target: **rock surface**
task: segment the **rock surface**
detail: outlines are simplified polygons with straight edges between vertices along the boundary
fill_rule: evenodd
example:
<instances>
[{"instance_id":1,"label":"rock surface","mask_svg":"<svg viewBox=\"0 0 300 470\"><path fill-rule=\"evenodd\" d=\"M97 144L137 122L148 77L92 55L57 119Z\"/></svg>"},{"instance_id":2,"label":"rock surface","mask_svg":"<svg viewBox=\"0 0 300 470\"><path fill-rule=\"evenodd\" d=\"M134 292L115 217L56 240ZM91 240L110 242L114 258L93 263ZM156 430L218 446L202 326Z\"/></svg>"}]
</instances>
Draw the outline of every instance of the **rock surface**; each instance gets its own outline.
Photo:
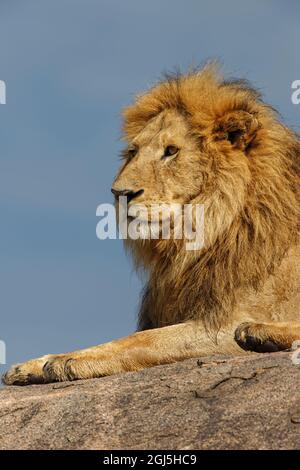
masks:
<instances>
[{"instance_id":1,"label":"rock surface","mask_svg":"<svg viewBox=\"0 0 300 470\"><path fill-rule=\"evenodd\" d=\"M216 356L190 360L166 366L160 366L138 372L91 380L22 387L8 387L0 390L0 449L300 449L300 365L293 364L290 352L266 354L252 354L240 357Z\"/></svg>"}]
</instances>

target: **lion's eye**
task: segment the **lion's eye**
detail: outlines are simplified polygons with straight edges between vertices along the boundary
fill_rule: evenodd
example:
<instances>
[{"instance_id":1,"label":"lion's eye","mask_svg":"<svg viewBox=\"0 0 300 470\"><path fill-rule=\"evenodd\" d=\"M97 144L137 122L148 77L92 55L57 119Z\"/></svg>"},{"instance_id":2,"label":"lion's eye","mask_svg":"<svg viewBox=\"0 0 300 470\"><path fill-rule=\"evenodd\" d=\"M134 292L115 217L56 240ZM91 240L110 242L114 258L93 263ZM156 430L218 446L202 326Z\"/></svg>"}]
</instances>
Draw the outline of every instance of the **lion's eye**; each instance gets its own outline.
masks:
<instances>
[{"instance_id":1,"label":"lion's eye","mask_svg":"<svg viewBox=\"0 0 300 470\"><path fill-rule=\"evenodd\" d=\"M179 148L173 145L170 145L166 147L164 153L163 157L165 158L171 156L173 156L178 153L179 149Z\"/></svg>"},{"instance_id":2,"label":"lion's eye","mask_svg":"<svg viewBox=\"0 0 300 470\"><path fill-rule=\"evenodd\" d=\"M132 146L127 149L127 155L128 159L132 159L137 153L138 151L138 147L134 146Z\"/></svg>"}]
</instances>

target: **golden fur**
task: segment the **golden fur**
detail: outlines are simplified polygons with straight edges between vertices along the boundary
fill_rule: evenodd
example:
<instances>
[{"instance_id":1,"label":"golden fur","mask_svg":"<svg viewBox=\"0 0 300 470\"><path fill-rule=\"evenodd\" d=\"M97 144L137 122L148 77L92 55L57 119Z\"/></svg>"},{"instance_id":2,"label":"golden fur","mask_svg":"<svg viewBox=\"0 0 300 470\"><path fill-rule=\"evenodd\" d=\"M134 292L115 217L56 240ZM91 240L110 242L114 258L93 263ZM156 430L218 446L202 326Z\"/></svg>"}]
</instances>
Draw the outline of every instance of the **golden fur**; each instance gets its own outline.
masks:
<instances>
[{"instance_id":1,"label":"golden fur","mask_svg":"<svg viewBox=\"0 0 300 470\"><path fill-rule=\"evenodd\" d=\"M127 248L133 255L137 267L146 271L147 280L139 316L139 332L122 339L74 353L43 357L14 367L3 377L6 384L22 384L94 377L161 364L212 353L240 353L246 350L271 351L290 347L293 341L300 337L300 255L299 234L300 212L300 141L297 134L282 124L273 108L263 102L258 92L241 80L225 81L214 66L210 65L201 70L183 75L170 76L136 99L134 103L125 109L123 132L129 147L123 153L124 160L113 187L115 193L128 189L138 195L133 201L149 206L153 203L194 203L205 204L205 247L197 251L186 251L185 240L126 240ZM179 149L177 155L162 159L165 147L170 145Z\"/></svg>"},{"instance_id":2,"label":"golden fur","mask_svg":"<svg viewBox=\"0 0 300 470\"><path fill-rule=\"evenodd\" d=\"M140 328L164 326L188 319L203 319L209 327L221 327L228 321L238 300L237 293L241 288L260 289L289 248L298 243L300 216L300 165L300 144L298 136L279 122L276 112L272 108L261 101L259 94L242 81L223 81L212 66L201 72L170 78L138 98L135 103L124 111L124 132L126 140L132 143L147 127L147 123L168 110L176 111L183 116L188 128L189 138L199 144L195 160L191 161L177 159L176 166L177 178L164 174L170 184L183 184L185 196L177 199L181 202L205 203L206 247L202 252L186 252L184 240L175 240L143 242L129 242L137 263L150 270L150 278L140 313ZM159 187L151 180L152 165L143 162L143 186L157 198ZM236 133L237 139L233 144L227 139L230 132ZM133 181L137 169L133 167ZM193 187L196 181L197 193Z\"/></svg>"}]
</instances>

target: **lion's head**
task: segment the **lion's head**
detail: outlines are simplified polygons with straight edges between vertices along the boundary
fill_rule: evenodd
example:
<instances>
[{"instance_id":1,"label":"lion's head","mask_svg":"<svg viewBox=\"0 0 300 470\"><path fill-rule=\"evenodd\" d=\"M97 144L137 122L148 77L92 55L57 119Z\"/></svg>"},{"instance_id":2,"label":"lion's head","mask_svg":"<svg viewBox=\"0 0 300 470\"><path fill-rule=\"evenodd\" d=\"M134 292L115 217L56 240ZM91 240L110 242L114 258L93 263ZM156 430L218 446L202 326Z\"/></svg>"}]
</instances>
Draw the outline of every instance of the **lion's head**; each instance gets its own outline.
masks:
<instances>
[{"instance_id":1,"label":"lion's head","mask_svg":"<svg viewBox=\"0 0 300 470\"><path fill-rule=\"evenodd\" d=\"M220 296L225 289L234 289L235 285L243 283L257 284L272 268L276 259L280 258L287 247L298 234L300 215L299 192L299 167L300 149L298 136L280 122L275 111L263 102L258 92L241 80L226 81L219 75L214 66L208 66L199 71L167 78L144 94L137 97L135 103L124 110L124 135L127 145L123 153L124 160L113 185L113 191L116 195L127 194L131 204L176 203L185 204L190 202L204 204L205 218L205 246L201 253L185 254L182 244L168 240L157 240L146 243L135 243L131 246L139 263L155 267L161 278L168 272L169 280L173 275L176 286L189 265L196 266L197 284L204 284L210 292L218 277ZM226 277L226 285L219 281L227 269L232 270ZM213 276L209 270L214 269Z\"/></svg>"}]
</instances>

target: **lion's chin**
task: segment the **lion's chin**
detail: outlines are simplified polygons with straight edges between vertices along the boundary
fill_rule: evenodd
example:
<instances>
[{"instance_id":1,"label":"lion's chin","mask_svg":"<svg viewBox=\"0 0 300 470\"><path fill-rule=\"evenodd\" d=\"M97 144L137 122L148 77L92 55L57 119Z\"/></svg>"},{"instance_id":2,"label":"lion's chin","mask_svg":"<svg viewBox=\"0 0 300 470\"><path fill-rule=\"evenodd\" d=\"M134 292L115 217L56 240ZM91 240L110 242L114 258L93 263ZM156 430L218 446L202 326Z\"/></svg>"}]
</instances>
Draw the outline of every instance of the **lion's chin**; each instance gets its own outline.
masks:
<instances>
[{"instance_id":1,"label":"lion's chin","mask_svg":"<svg viewBox=\"0 0 300 470\"><path fill-rule=\"evenodd\" d=\"M161 231L161 222L153 221L147 219L129 216L128 217L128 224L129 236L130 234L130 224L134 225L134 231L138 234L138 238L144 240L149 240L159 238ZM135 239L135 236L131 237Z\"/></svg>"}]
</instances>

